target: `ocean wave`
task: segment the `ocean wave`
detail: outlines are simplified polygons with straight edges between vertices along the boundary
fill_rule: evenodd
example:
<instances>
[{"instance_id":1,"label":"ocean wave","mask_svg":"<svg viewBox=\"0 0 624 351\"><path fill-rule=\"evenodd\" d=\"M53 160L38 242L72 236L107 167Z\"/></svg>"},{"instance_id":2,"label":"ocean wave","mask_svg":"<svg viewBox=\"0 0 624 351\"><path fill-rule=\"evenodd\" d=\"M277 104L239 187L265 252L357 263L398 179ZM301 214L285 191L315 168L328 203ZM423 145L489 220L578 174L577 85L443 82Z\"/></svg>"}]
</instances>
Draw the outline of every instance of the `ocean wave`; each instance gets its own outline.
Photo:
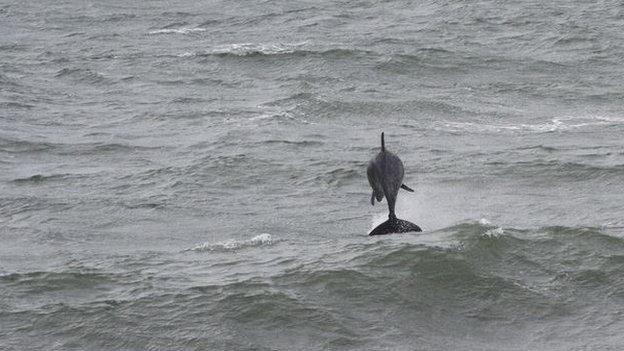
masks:
<instances>
[{"instance_id":1,"label":"ocean wave","mask_svg":"<svg viewBox=\"0 0 624 351\"><path fill-rule=\"evenodd\" d=\"M253 238L246 240L228 240L223 242L211 243L209 242L203 243L187 250L188 251L204 252L206 251L210 252L217 251L215 252L226 251L234 251L246 248L255 247L266 246L270 246L274 244L280 240L274 239L269 233L264 233L253 237Z\"/></svg>"},{"instance_id":2,"label":"ocean wave","mask_svg":"<svg viewBox=\"0 0 624 351\"><path fill-rule=\"evenodd\" d=\"M454 132L485 133L499 133L503 132L512 133L548 133L566 131L582 130L586 128L608 126L617 126L624 125L624 119L612 117L595 116L591 117L581 117L577 118L569 117L554 118L547 122L531 124L491 124L476 122L464 122L442 121L434 123L434 129L443 131Z\"/></svg>"},{"instance_id":3,"label":"ocean wave","mask_svg":"<svg viewBox=\"0 0 624 351\"><path fill-rule=\"evenodd\" d=\"M84 23L88 24L97 23L120 22L127 21L135 19L138 15L131 13L113 13L111 14L87 15L81 14L71 15L67 17L67 21L78 23Z\"/></svg>"},{"instance_id":4,"label":"ocean wave","mask_svg":"<svg viewBox=\"0 0 624 351\"><path fill-rule=\"evenodd\" d=\"M22 85L18 83L16 79L10 77L4 74L0 73L0 84L5 87L9 87L9 86L14 88L19 87L23 86Z\"/></svg>"},{"instance_id":5,"label":"ocean wave","mask_svg":"<svg viewBox=\"0 0 624 351\"><path fill-rule=\"evenodd\" d=\"M389 72L395 74L399 74L410 73L414 70L425 68L442 71L446 73L455 70L462 71L467 70L465 66L467 59L453 56L450 52L440 51L422 51L412 54L378 55L377 69Z\"/></svg>"},{"instance_id":6,"label":"ocean wave","mask_svg":"<svg viewBox=\"0 0 624 351\"><path fill-rule=\"evenodd\" d=\"M61 155L84 155L142 151L158 149L163 149L159 146L146 146L121 143L98 142L78 143L73 144L42 141L21 140L10 138L4 138L0 137L0 151L11 153L50 152Z\"/></svg>"},{"instance_id":7,"label":"ocean wave","mask_svg":"<svg viewBox=\"0 0 624 351\"><path fill-rule=\"evenodd\" d=\"M156 30L150 31L149 34L157 35L158 34L181 34L185 35L188 34L205 32L208 29L204 28L199 28L195 27L195 28L182 27L180 28L167 28Z\"/></svg>"},{"instance_id":8,"label":"ocean wave","mask_svg":"<svg viewBox=\"0 0 624 351\"><path fill-rule=\"evenodd\" d=\"M248 323L261 324L267 327L279 328L280 326L289 325L293 327L299 326L309 322L310 319L322 319L329 323L333 322L326 319L326 313L319 309L311 308L307 307L305 302L285 292L269 289L251 292L233 293L227 294L220 300L216 303L216 309L224 312L224 318L242 323Z\"/></svg>"},{"instance_id":9,"label":"ocean wave","mask_svg":"<svg viewBox=\"0 0 624 351\"><path fill-rule=\"evenodd\" d=\"M179 55L180 57L203 56L230 56L228 55L237 56L271 55L277 55L294 53L302 44L295 44L291 45L285 44L265 44L243 43L238 44L231 44L219 46L200 52L187 52Z\"/></svg>"},{"instance_id":10,"label":"ocean wave","mask_svg":"<svg viewBox=\"0 0 624 351\"><path fill-rule=\"evenodd\" d=\"M8 152L10 153L35 152L49 150L56 147L54 143L23 140L4 138L0 137L0 151Z\"/></svg>"},{"instance_id":11,"label":"ocean wave","mask_svg":"<svg viewBox=\"0 0 624 351\"><path fill-rule=\"evenodd\" d=\"M519 150L533 150L540 151L548 153L551 153L557 151L561 150L560 149L552 146L548 146L540 144L539 145L525 146L523 146L516 149Z\"/></svg>"},{"instance_id":12,"label":"ocean wave","mask_svg":"<svg viewBox=\"0 0 624 351\"><path fill-rule=\"evenodd\" d=\"M57 290L78 289L87 289L96 285L110 283L115 280L114 276L106 273L90 272L57 272L35 271L36 272L18 273L6 273L0 275L0 282L14 286L20 286L32 293L35 292L48 292Z\"/></svg>"},{"instance_id":13,"label":"ocean wave","mask_svg":"<svg viewBox=\"0 0 624 351\"><path fill-rule=\"evenodd\" d=\"M617 164L606 166L597 165L575 162L569 162L558 160L552 160L536 159L538 160L512 162L504 161L487 162L485 165L496 166L496 173L534 176L544 177L548 176L583 181L605 177L614 177L619 178L624 170L624 164Z\"/></svg>"},{"instance_id":14,"label":"ocean wave","mask_svg":"<svg viewBox=\"0 0 624 351\"><path fill-rule=\"evenodd\" d=\"M191 52L187 52L177 55L180 57L203 57L207 56L224 57L253 57L276 56L313 56L322 57L328 59L348 59L356 57L365 57L379 55L371 51L357 49L345 48L313 49L309 48L306 41L301 43L288 44L280 43L241 43L229 44L218 46L201 51Z\"/></svg>"},{"instance_id":15,"label":"ocean wave","mask_svg":"<svg viewBox=\"0 0 624 351\"><path fill-rule=\"evenodd\" d=\"M388 311L413 313L439 306L449 306L461 319L489 321L508 318L507 310L512 306L515 313L528 319L553 317L566 302L558 297L559 289L566 287L573 289L605 285L604 275L579 269L571 278L558 278L559 265L566 263L566 255L556 250L570 247L570 239L548 237L554 242L546 243L543 238L517 238L526 232L508 229L517 235L509 235L490 225L471 222L442 230L451 232L464 244L448 248L411 243L402 240L409 235L398 235L365 243L344 245L336 249L332 257L323 256L322 262L303 264L260 280L266 283L259 287L257 279L252 279L225 286L220 291L224 294L237 294L222 300L223 308L244 305L245 310L269 309L280 310L285 306L264 306L264 298L240 300L234 297L247 291L262 295L272 296L283 287L289 291L287 304L320 308L318 301L322 297L322 306L345 306L361 310L362 306L374 306L378 304ZM240 315L235 313L228 316L237 322L243 317L247 323L267 323L260 315ZM557 247L552 258L545 257L543 247ZM583 230L578 228L567 228L572 231ZM487 234L493 231L499 234L492 236ZM543 250L534 250L541 245Z\"/></svg>"},{"instance_id":16,"label":"ocean wave","mask_svg":"<svg viewBox=\"0 0 624 351\"><path fill-rule=\"evenodd\" d=\"M351 168L339 167L321 173L317 175L299 180L299 184L310 184L308 183L321 184L327 186L333 186L331 187L339 186L344 183L354 179L363 178L364 176L360 168L355 167ZM361 167L366 167L362 163Z\"/></svg>"},{"instance_id":17,"label":"ocean wave","mask_svg":"<svg viewBox=\"0 0 624 351\"><path fill-rule=\"evenodd\" d=\"M16 102L0 102L0 108L7 109L25 109L29 110L35 107L34 105Z\"/></svg>"},{"instance_id":18,"label":"ocean wave","mask_svg":"<svg viewBox=\"0 0 624 351\"><path fill-rule=\"evenodd\" d=\"M115 13L103 17L103 18L100 19L104 22L118 22L136 19L137 15L132 13Z\"/></svg>"},{"instance_id":19,"label":"ocean wave","mask_svg":"<svg viewBox=\"0 0 624 351\"><path fill-rule=\"evenodd\" d=\"M301 140L297 141L291 140L271 139L269 140L264 141L261 143L270 144L283 144L291 146L300 147L319 146L323 145L323 143L318 141L308 140Z\"/></svg>"},{"instance_id":20,"label":"ocean wave","mask_svg":"<svg viewBox=\"0 0 624 351\"><path fill-rule=\"evenodd\" d=\"M13 180L13 182L20 183L38 183L57 180L68 179L66 178L76 177L76 175L68 174L56 174L46 175L36 174L31 176L22 178L17 178Z\"/></svg>"},{"instance_id":21,"label":"ocean wave","mask_svg":"<svg viewBox=\"0 0 624 351\"><path fill-rule=\"evenodd\" d=\"M161 13L161 17L162 16L166 18L171 17L179 17L183 18L188 17L193 17L198 16L201 14L182 11L165 11Z\"/></svg>"},{"instance_id":22,"label":"ocean wave","mask_svg":"<svg viewBox=\"0 0 624 351\"><path fill-rule=\"evenodd\" d=\"M165 332L175 325L172 335L180 335L178 330L200 324L210 326L212 343L235 329L247 336L249 330L265 332L285 328L295 335L323 334L323 345L370 346L381 332L391 327L400 335L433 335L435 339L448 335L448 330L459 330L462 336L485 329L505 332L510 325L559 325L562 319L593 318L593 313L601 312L608 324L618 320L619 315L605 314L621 296L620 287L624 280L624 240L610 236L598 228L556 226L530 229L503 228L484 219L465 222L437 231L436 235L447 234L462 245L443 247L408 240L424 234L335 240L301 248L299 243L272 257L249 256L249 260L235 260L224 267L221 255L213 262L203 262L198 270L195 259L181 266L178 260L170 261L149 279L142 277L154 266L136 257L127 257L132 264L130 271L119 274L96 272L45 272L0 274L0 286L13 295L29 294L42 297L39 304L0 312L4 318L36 317L57 330L59 318L67 318L68 332L82 335L102 329L114 334L132 326L147 318L153 319L150 328L161 328ZM233 251L256 248L275 243L268 233L246 240L203 244L184 251L229 253ZM75 296L68 300L66 290L82 296L77 304ZM116 270L129 263L124 260L113 263ZM436 350L436 344L428 339L425 344ZM223 271L214 278L218 266ZM388 316L395 322L389 327ZM125 338L118 345L127 345ZM190 270L179 274L187 266Z\"/></svg>"},{"instance_id":23,"label":"ocean wave","mask_svg":"<svg viewBox=\"0 0 624 351\"><path fill-rule=\"evenodd\" d=\"M111 80L103 74L98 72L93 71L89 69L77 68L64 68L56 72L55 78L69 78L77 81L91 84L95 84L104 83Z\"/></svg>"},{"instance_id":24,"label":"ocean wave","mask_svg":"<svg viewBox=\"0 0 624 351\"><path fill-rule=\"evenodd\" d=\"M416 237L421 234L392 236L379 240L346 247L335 251L343 256L346 248L351 256L347 263L343 260L331 265L304 265L276 276L271 279L285 285L317 286L346 294L354 289L364 289L368 292L357 296L366 300L380 298L381 286L388 288L395 294L409 294L416 293L404 284L406 278L415 279L414 284L419 284L435 290L427 294L458 292L466 299L480 300L483 294L517 294L545 298L554 292L549 279L557 279L561 266L570 264L570 259L581 260L567 270L576 272L572 279L561 284L604 284L603 273L612 271L615 267L602 266L613 257L621 257L620 249L624 248L624 240L606 233L598 228L574 227L550 227L522 230L472 222L468 222L438 231L451 233L458 244L450 247L443 247L402 240L407 237ZM599 268L587 271L582 262ZM593 247L597 254L588 255L587 249ZM623 266L624 260L620 259L618 266Z\"/></svg>"},{"instance_id":25,"label":"ocean wave","mask_svg":"<svg viewBox=\"0 0 624 351\"><path fill-rule=\"evenodd\" d=\"M28 49L28 46L26 45L15 43L8 43L6 44L0 44L0 51L7 53L10 52L20 52L24 51ZM1 73L0 77L2 77Z\"/></svg>"},{"instance_id":26,"label":"ocean wave","mask_svg":"<svg viewBox=\"0 0 624 351\"><path fill-rule=\"evenodd\" d=\"M305 125L317 124L308 120L299 114L288 112L290 111L283 111L275 110L277 111L263 113L254 115L244 120L250 122L257 124L263 123L267 123L294 124L307 124ZM235 123L240 124L241 120L227 119L223 122L230 123Z\"/></svg>"}]
</instances>

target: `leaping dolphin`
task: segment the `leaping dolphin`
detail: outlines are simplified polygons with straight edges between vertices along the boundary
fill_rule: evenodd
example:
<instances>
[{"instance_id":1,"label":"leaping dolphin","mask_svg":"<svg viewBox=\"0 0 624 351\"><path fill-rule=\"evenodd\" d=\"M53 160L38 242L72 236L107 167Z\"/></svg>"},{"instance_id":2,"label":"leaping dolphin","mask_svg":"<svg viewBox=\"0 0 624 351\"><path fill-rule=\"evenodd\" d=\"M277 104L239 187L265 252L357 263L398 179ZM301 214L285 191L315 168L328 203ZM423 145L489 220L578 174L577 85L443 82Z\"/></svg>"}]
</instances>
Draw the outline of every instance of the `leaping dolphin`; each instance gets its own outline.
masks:
<instances>
[{"instance_id":1,"label":"leaping dolphin","mask_svg":"<svg viewBox=\"0 0 624 351\"><path fill-rule=\"evenodd\" d=\"M385 196L387 200L389 211L388 220L378 226L369 233L369 235L380 235L393 233L422 232L420 227L408 221L398 219L395 214L395 204L399 189L401 188L408 191L413 192L411 188L402 183L404 174L404 169L403 164L399 157L385 149L384 134L382 131L381 136L381 151L369 163L367 169L367 174L369 183L372 188L371 205L375 205L375 199L380 203Z\"/></svg>"}]
</instances>

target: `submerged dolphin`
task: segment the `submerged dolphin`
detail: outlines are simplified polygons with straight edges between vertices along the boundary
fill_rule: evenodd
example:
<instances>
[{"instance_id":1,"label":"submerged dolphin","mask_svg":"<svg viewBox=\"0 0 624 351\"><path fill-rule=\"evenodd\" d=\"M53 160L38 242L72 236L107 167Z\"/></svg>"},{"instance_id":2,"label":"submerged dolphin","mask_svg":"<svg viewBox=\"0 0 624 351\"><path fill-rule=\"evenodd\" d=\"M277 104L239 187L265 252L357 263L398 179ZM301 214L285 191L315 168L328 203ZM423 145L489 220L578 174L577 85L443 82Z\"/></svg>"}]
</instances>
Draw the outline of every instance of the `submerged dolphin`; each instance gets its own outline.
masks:
<instances>
[{"instance_id":1,"label":"submerged dolphin","mask_svg":"<svg viewBox=\"0 0 624 351\"><path fill-rule=\"evenodd\" d=\"M385 196L387 200L389 211L388 220L378 226L369 233L369 235L380 235L394 233L419 232L422 231L420 227L408 221L398 219L395 214L395 204L399 189L402 188L413 193L413 190L402 183L404 174L404 168L401 160L396 155L385 149L384 134L382 131L381 136L381 151L369 163L367 169L367 174L370 186L372 187L371 204L375 205L375 198L379 203Z\"/></svg>"}]
</instances>

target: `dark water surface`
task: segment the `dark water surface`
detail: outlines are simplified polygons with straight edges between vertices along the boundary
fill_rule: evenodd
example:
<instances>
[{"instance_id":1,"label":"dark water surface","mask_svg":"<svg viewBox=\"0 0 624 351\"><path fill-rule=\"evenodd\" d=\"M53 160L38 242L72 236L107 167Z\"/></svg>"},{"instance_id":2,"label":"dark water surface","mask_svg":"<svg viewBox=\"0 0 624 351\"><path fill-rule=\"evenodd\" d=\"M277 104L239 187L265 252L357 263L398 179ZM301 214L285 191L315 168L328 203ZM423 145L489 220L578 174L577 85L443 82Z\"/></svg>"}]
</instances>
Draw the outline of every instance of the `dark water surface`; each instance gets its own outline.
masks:
<instances>
[{"instance_id":1,"label":"dark water surface","mask_svg":"<svg viewBox=\"0 0 624 351\"><path fill-rule=\"evenodd\" d=\"M141 1L4 1L0 3L0 350L621 350L624 343L624 65L624 7L620 1L423 2L391 1ZM382 129L389 149L400 155L406 167L406 183L417 191L399 195L398 216L423 226L425 234L369 238L366 233L386 216L385 202L372 208L364 167L378 149Z\"/></svg>"}]
</instances>

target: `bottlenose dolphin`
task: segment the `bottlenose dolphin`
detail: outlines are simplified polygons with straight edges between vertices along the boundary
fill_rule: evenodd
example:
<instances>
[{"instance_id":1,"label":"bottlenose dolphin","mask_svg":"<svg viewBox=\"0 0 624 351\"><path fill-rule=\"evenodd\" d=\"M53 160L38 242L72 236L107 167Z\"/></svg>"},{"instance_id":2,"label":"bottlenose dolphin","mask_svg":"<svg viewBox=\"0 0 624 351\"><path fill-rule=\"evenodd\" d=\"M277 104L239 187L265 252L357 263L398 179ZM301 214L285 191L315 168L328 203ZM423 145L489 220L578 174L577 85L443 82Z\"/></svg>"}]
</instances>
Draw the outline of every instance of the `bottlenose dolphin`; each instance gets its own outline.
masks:
<instances>
[{"instance_id":1,"label":"bottlenose dolphin","mask_svg":"<svg viewBox=\"0 0 624 351\"><path fill-rule=\"evenodd\" d=\"M404 174L404 169L402 161L393 153L385 149L384 133L382 131L381 136L381 151L369 163L367 169L367 174L369 183L372 188L371 204L374 205L376 199L379 203L386 196L389 211L388 220L378 226L369 233L369 235L380 235L393 233L422 232L420 227L408 221L398 219L395 214L395 204L399 189L401 188L408 191L413 192L411 188L402 183Z\"/></svg>"}]
</instances>

